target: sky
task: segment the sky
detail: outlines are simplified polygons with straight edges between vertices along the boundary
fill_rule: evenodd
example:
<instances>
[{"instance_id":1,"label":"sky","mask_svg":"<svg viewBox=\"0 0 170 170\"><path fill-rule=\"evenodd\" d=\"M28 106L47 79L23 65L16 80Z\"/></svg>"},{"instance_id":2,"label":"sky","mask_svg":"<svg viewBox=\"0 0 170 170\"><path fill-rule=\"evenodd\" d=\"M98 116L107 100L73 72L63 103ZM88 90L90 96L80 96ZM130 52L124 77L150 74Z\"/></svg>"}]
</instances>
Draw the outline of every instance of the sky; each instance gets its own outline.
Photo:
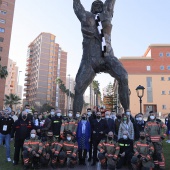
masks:
<instances>
[{"instance_id":1,"label":"sky","mask_svg":"<svg viewBox=\"0 0 170 170\"><path fill-rule=\"evenodd\" d=\"M19 80L19 84L23 85L26 65L27 49L28 45L42 32L48 32L56 35L56 43L60 44L60 45L64 51L68 52L67 76L69 73L72 78L76 76L82 56L82 41L81 26L79 21L73 11L73 0L16 0L13 24L9 57L15 61L16 61L20 71L22 71ZM142 56L150 44L170 44L170 9L169 11L170 4L170 0L117 0L115 5L114 14L112 21L113 28L112 29L112 46L115 56L119 58L123 56ZM109 84L109 82L113 82L115 80L110 75L102 73L97 75L94 79L99 81L101 89ZM89 11L93 0L80 0L86 10Z\"/></svg>"}]
</instances>

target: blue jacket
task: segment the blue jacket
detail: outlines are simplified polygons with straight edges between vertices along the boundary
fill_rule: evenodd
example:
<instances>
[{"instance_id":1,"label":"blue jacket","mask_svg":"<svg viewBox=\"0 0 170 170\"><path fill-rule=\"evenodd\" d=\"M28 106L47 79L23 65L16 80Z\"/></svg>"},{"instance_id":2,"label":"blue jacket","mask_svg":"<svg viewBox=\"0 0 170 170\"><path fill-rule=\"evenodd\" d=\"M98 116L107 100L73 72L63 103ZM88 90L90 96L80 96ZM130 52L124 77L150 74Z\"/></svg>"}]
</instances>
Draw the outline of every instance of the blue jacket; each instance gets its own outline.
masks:
<instances>
[{"instance_id":1,"label":"blue jacket","mask_svg":"<svg viewBox=\"0 0 170 170\"><path fill-rule=\"evenodd\" d=\"M88 151L90 147L89 140L91 137L91 127L89 121L86 122L85 137L85 149L87 149L87 151ZM78 149L82 149L80 147L80 140L83 135L82 132L82 125L81 120L78 124L77 131L76 135L78 144Z\"/></svg>"}]
</instances>

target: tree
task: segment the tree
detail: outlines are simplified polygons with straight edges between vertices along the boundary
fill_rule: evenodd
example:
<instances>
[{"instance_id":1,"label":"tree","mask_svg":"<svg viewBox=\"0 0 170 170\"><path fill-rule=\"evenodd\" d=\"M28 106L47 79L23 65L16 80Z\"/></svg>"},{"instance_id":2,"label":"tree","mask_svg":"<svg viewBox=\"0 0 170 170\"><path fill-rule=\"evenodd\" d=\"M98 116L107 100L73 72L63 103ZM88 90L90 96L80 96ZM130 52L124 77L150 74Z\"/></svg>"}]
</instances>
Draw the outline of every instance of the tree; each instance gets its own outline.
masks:
<instances>
[{"instance_id":1,"label":"tree","mask_svg":"<svg viewBox=\"0 0 170 170\"><path fill-rule=\"evenodd\" d=\"M99 87L100 85L98 81L94 80L93 79L92 85L94 92L94 97L96 93L96 106L98 106L98 94L102 94L100 92L100 88ZM95 100L95 96L94 99ZM95 101L93 102L95 103Z\"/></svg>"},{"instance_id":2,"label":"tree","mask_svg":"<svg viewBox=\"0 0 170 170\"><path fill-rule=\"evenodd\" d=\"M8 75L7 66L1 66L1 63L0 66L0 79L4 79L3 78L5 79ZM1 57L0 60L1 62Z\"/></svg>"},{"instance_id":3,"label":"tree","mask_svg":"<svg viewBox=\"0 0 170 170\"><path fill-rule=\"evenodd\" d=\"M43 105L40 109L41 114L43 112L48 112L46 111L50 112L53 107L49 104L47 103L43 104Z\"/></svg>"},{"instance_id":4,"label":"tree","mask_svg":"<svg viewBox=\"0 0 170 170\"><path fill-rule=\"evenodd\" d=\"M13 105L21 104L20 99L21 101L20 97L15 94L10 93L8 97L8 95L5 95L4 103L5 105L9 105L10 108L13 109Z\"/></svg>"}]
</instances>

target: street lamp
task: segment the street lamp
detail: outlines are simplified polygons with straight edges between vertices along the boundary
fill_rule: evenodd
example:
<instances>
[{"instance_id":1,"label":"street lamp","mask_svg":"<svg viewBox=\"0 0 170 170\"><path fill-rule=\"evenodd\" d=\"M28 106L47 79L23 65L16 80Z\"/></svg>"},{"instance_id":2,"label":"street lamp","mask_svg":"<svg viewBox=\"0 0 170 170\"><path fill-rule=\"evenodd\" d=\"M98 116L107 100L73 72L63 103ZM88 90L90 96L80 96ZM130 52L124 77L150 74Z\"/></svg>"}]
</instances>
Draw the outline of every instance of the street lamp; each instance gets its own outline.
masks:
<instances>
[{"instance_id":1,"label":"street lamp","mask_svg":"<svg viewBox=\"0 0 170 170\"><path fill-rule=\"evenodd\" d=\"M138 96L140 100L139 99L140 103L140 113L142 113L142 98L144 94L144 89L146 89L142 86L140 85L136 88L137 96Z\"/></svg>"},{"instance_id":2,"label":"street lamp","mask_svg":"<svg viewBox=\"0 0 170 170\"><path fill-rule=\"evenodd\" d=\"M17 94L19 97L18 93L18 89L19 83L20 73L23 71L19 71L18 76L17 89Z\"/></svg>"},{"instance_id":3,"label":"street lamp","mask_svg":"<svg viewBox=\"0 0 170 170\"><path fill-rule=\"evenodd\" d=\"M129 110L130 108L130 100L131 90L129 88L129 94L128 92L129 96Z\"/></svg>"},{"instance_id":4,"label":"street lamp","mask_svg":"<svg viewBox=\"0 0 170 170\"><path fill-rule=\"evenodd\" d=\"M70 108L70 74L68 75L69 79L69 85L68 83L69 87L69 91L68 104L68 111Z\"/></svg>"}]
</instances>

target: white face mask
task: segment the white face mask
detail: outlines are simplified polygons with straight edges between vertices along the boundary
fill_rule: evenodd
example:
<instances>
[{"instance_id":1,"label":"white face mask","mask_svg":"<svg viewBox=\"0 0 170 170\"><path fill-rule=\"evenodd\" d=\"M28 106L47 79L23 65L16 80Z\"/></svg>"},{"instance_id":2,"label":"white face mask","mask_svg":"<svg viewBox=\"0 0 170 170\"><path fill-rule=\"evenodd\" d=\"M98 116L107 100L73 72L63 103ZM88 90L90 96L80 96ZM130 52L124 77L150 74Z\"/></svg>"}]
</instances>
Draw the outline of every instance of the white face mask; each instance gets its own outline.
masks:
<instances>
[{"instance_id":1,"label":"white face mask","mask_svg":"<svg viewBox=\"0 0 170 170\"><path fill-rule=\"evenodd\" d=\"M127 139L127 135L123 135L123 139Z\"/></svg>"},{"instance_id":2,"label":"white face mask","mask_svg":"<svg viewBox=\"0 0 170 170\"><path fill-rule=\"evenodd\" d=\"M91 112L87 112L87 115L90 116L91 116Z\"/></svg>"},{"instance_id":3,"label":"white face mask","mask_svg":"<svg viewBox=\"0 0 170 170\"><path fill-rule=\"evenodd\" d=\"M31 138L35 138L36 135L35 134L31 134Z\"/></svg>"},{"instance_id":4,"label":"white face mask","mask_svg":"<svg viewBox=\"0 0 170 170\"><path fill-rule=\"evenodd\" d=\"M67 137L67 140L70 141L71 139L71 137Z\"/></svg>"},{"instance_id":5,"label":"white face mask","mask_svg":"<svg viewBox=\"0 0 170 170\"><path fill-rule=\"evenodd\" d=\"M137 116L136 118L137 122L139 119Z\"/></svg>"},{"instance_id":6,"label":"white face mask","mask_svg":"<svg viewBox=\"0 0 170 170\"><path fill-rule=\"evenodd\" d=\"M110 116L106 115L105 117L106 119L110 118Z\"/></svg>"},{"instance_id":7,"label":"white face mask","mask_svg":"<svg viewBox=\"0 0 170 170\"><path fill-rule=\"evenodd\" d=\"M71 117L72 117L72 113L68 113L68 116Z\"/></svg>"},{"instance_id":8,"label":"white face mask","mask_svg":"<svg viewBox=\"0 0 170 170\"><path fill-rule=\"evenodd\" d=\"M124 122L126 125L127 121L126 120L122 122Z\"/></svg>"},{"instance_id":9,"label":"white face mask","mask_svg":"<svg viewBox=\"0 0 170 170\"><path fill-rule=\"evenodd\" d=\"M60 117L61 115L61 113L57 113L57 116Z\"/></svg>"},{"instance_id":10,"label":"white face mask","mask_svg":"<svg viewBox=\"0 0 170 170\"><path fill-rule=\"evenodd\" d=\"M80 116L80 114L76 114L76 117L79 118Z\"/></svg>"},{"instance_id":11,"label":"white face mask","mask_svg":"<svg viewBox=\"0 0 170 170\"><path fill-rule=\"evenodd\" d=\"M142 121L142 117L139 117L138 120L141 121Z\"/></svg>"},{"instance_id":12,"label":"white face mask","mask_svg":"<svg viewBox=\"0 0 170 170\"><path fill-rule=\"evenodd\" d=\"M155 119L155 116L150 116L150 119L153 120Z\"/></svg>"},{"instance_id":13,"label":"white face mask","mask_svg":"<svg viewBox=\"0 0 170 170\"><path fill-rule=\"evenodd\" d=\"M52 111L52 112L49 113L52 115L54 115L56 113Z\"/></svg>"},{"instance_id":14,"label":"white face mask","mask_svg":"<svg viewBox=\"0 0 170 170\"><path fill-rule=\"evenodd\" d=\"M128 115L132 114L130 112L126 112L126 115L130 116Z\"/></svg>"}]
</instances>

